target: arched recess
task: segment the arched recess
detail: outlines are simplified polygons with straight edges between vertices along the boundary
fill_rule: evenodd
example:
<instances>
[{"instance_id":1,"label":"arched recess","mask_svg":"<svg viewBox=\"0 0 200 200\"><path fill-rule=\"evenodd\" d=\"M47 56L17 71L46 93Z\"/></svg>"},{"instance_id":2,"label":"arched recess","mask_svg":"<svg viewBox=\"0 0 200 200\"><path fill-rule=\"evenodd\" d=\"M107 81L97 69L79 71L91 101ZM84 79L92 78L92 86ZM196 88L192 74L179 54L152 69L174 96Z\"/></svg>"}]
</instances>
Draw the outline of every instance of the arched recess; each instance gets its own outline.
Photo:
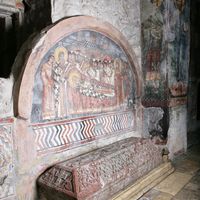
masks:
<instances>
[{"instance_id":1,"label":"arched recess","mask_svg":"<svg viewBox=\"0 0 200 200\"><path fill-rule=\"evenodd\" d=\"M85 16L80 16L62 20L49 29L44 31L42 36L32 49L24 66L23 71L16 85L16 101L14 108L16 117L24 119L29 123L36 135L35 139L38 151L43 151L49 148L58 147L64 148L72 143L77 143L81 144L85 141L90 141L101 136L101 130L105 130L102 135L107 135L116 132L125 132L135 130L135 106L140 105L140 100L142 88L142 78L135 54L122 34L115 28L111 25L93 17ZM40 138L42 133L47 133L46 138ZM70 136L64 133L74 131ZM52 133L55 141L48 135ZM59 132L59 139L57 138Z\"/></svg>"}]
</instances>

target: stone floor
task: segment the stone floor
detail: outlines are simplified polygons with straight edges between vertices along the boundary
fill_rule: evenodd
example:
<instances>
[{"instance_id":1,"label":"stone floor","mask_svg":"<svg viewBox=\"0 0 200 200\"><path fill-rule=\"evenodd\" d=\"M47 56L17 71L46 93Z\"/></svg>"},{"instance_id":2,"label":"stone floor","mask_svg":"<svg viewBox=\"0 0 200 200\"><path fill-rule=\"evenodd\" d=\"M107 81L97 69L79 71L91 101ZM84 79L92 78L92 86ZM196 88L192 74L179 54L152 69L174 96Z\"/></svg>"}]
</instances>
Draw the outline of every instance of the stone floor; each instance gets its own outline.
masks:
<instances>
[{"instance_id":1,"label":"stone floor","mask_svg":"<svg viewBox=\"0 0 200 200\"><path fill-rule=\"evenodd\" d=\"M197 131L193 136L193 137L189 142L189 147L187 153L183 155L178 157L174 160L173 164L175 168L175 172L169 176L159 184L152 189L141 197L139 200L200 200L200 130L197 134Z\"/></svg>"}]
</instances>

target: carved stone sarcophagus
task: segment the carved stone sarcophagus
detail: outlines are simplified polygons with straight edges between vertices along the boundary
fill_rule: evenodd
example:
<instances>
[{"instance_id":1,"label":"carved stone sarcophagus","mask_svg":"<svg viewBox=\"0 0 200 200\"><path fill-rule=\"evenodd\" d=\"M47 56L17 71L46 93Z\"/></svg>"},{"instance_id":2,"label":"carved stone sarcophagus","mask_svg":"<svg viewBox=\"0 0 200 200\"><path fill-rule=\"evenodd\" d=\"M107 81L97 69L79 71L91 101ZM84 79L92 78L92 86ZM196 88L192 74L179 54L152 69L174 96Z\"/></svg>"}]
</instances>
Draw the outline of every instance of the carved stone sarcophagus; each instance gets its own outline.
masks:
<instances>
[{"instance_id":1,"label":"carved stone sarcophagus","mask_svg":"<svg viewBox=\"0 0 200 200\"><path fill-rule=\"evenodd\" d=\"M94 200L94 199L103 200L111 198L115 194L123 189L162 163L161 149L153 144L153 143L150 139L130 138L112 144L103 148L101 148L80 156L55 165L43 173L38 180L40 199L46 199L50 200L61 199Z\"/></svg>"}]
</instances>

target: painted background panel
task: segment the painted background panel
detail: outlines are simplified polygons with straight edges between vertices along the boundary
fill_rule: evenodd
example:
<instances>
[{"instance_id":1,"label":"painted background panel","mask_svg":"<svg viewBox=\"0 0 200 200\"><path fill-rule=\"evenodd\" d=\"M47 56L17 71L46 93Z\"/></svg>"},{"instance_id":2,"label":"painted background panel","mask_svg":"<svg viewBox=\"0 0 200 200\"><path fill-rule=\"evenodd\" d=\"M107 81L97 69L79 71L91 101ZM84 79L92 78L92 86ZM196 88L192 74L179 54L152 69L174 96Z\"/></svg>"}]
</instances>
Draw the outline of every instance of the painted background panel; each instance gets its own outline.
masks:
<instances>
[{"instance_id":1,"label":"painted background panel","mask_svg":"<svg viewBox=\"0 0 200 200\"><path fill-rule=\"evenodd\" d=\"M64 119L69 119L86 116L99 113L113 111L124 111L132 109L134 103L135 89L134 78L131 67L123 50L113 41L101 33L89 30L84 30L70 34L58 42L46 53L39 66L35 77L35 81L32 114L32 123Z\"/></svg>"}]
</instances>

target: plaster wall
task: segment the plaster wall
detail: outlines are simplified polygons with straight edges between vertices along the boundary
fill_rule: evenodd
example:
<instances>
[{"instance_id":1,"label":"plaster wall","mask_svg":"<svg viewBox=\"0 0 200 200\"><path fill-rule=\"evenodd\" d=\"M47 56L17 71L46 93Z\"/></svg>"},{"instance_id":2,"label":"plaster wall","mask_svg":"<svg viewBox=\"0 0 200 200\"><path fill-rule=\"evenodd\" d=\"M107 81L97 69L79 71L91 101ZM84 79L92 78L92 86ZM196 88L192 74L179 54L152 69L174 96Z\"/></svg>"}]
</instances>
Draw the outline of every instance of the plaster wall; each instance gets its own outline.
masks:
<instances>
[{"instance_id":1,"label":"plaster wall","mask_svg":"<svg viewBox=\"0 0 200 200\"><path fill-rule=\"evenodd\" d=\"M170 124L168 134L168 140L167 145L169 149L171 159L172 158L174 158L176 156L185 152L187 148L187 109L186 105L184 105L182 106L170 108Z\"/></svg>"},{"instance_id":2,"label":"plaster wall","mask_svg":"<svg viewBox=\"0 0 200 200\"><path fill-rule=\"evenodd\" d=\"M1 78L0 79L0 118L5 118L12 117L13 115L13 102L12 93L13 83L13 79L12 77L7 79Z\"/></svg>"},{"instance_id":3,"label":"plaster wall","mask_svg":"<svg viewBox=\"0 0 200 200\"><path fill-rule=\"evenodd\" d=\"M64 17L69 17L79 15L85 15L97 17L103 21L106 21L110 23L120 31L125 36L132 47L137 56L139 64L141 64L141 46L140 42L141 36L140 32L141 28L140 15L140 0L108 0L110 1L104 0L100 0L102 1L96 0L92 1L88 0L75 0L77 1L71 0L66 1L64 0L51 0L52 10L52 22L55 22L59 20Z\"/></svg>"}]
</instances>

